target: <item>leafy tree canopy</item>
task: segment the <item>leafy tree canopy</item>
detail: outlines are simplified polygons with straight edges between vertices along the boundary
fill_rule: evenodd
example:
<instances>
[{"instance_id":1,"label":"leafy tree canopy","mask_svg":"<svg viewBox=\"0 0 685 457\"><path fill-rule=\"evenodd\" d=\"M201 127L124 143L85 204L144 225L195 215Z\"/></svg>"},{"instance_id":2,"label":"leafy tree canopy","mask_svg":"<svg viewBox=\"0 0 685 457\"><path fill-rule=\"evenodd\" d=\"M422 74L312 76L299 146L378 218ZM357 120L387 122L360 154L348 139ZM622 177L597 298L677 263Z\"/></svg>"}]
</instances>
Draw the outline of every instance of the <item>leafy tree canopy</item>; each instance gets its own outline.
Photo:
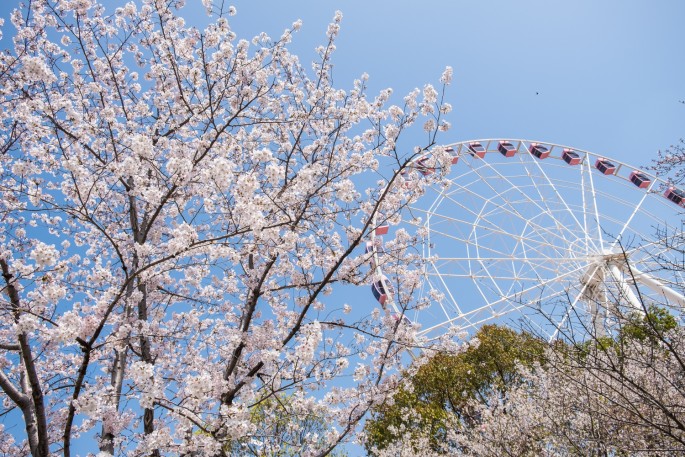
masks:
<instances>
[{"instance_id":1,"label":"leafy tree canopy","mask_svg":"<svg viewBox=\"0 0 685 457\"><path fill-rule=\"evenodd\" d=\"M367 442L366 447L372 455L375 449L383 449L390 443L398 440L405 434L424 435L428 433L431 438L431 446L435 447L446 438L448 425L456 419L459 424L470 426L479 420L471 404L472 399L486 404L495 392L503 395L506 390L520 380L518 365L531 366L536 363L542 363L546 344L540 339L530 334L495 325L487 325L480 328L465 351L455 355L442 353L435 354L412 376L407 387L402 389L393 397L394 403L386 403L375 410L372 419L366 423Z\"/></svg>"}]
</instances>

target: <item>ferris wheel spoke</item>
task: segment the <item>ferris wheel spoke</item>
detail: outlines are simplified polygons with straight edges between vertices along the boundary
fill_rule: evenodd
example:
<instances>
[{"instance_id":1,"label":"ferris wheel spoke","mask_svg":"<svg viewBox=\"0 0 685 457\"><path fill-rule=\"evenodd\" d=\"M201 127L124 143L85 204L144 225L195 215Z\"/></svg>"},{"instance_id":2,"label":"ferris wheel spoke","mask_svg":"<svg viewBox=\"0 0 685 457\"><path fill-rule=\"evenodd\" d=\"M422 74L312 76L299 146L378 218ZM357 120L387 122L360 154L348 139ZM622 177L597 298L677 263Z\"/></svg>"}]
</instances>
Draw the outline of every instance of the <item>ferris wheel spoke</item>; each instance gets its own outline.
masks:
<instances>
[{"instance_id":1,"label":"ferris wheel spoke","mask_svg":"<svg viewBox=\"0 0 685 457\"><path fill-rule=\"evenodd\" d=\"M451 291L445 282L442 275L436 267L435 269L435 265L432 265L435 271L434 275L439 278L444 289L451 302L459 315L463 313ZM448 319L450 315L445 308L442 303L442 301L438 301L443 312L446 318Z\"/></svg>"},{"instance_id":2,"label":"ferris wheel spoke","mask_svg":"<svg viewBox=\"0 0 685 457\"><path fill-rule=\"evenodd\" d=\"M585 254L589 253L591 243L593 244L592 248L596 249L597 248L594 244L594 239L590 236L590 232L588 228L588 220L587 203L586 186L585 182L586 178L585 167L586 169L585 163L588 159L586 155L586 160L580 165L581 187L580 185L581 192L582 204L583 226L583 230L585 241Z\"/></svg>"},{"instance_id":3,"label":"ferris wheel spoke","mask_svg":"<svg viewBox=\"0 0 685 457\"><path fill-rule=\"evenodd\" d=\"M446 232L430 227L429 232L434 236L430 238L433 240L437 237L442 237L446 239L461 243L465 245L469 245L483 248L483 246L478 244L477 239L461 238L454 234ZM503 257L510 257L514 254L496 249L492 245L484 248L486 251L497 254ZM488 233L510 236L512 236L507 232L495 229L488 229Z\"/></svg>"},{"instance_id":4,"label":"ferris wheel spoke","mask_svg":"<svg viewBox=\"0 0 685 457\"><path fill-rule=\"evenodd\" d=\"M546 213L550 215L554 215L555 211L549 206L549 200L546 196L542 194L542 190L543 186L539 185L535 185L534 188L539 200L546 209ZM546 174L542 169L539 163L536 162L538 169L543 177L547 182L551 189L553 190L558 202L564 203L563 199L556 191L555 187L549 180ZM566 224L563 224L558 220L554 216L553 220L554 224L558 230L565 229L567 228ZM533 177L530 172L527 166L524 165L524 168L529 176L531 177L531 181L533 181ZM522 160L521 155L518 159Z\"/></svg>"},{"instance_id":5,"label":"ferris wheel spoke","mask_svg":"<svg viewBox=\"0 0 685 457\"><path fill-rule=\"evenodd\" d=\"M510 259L511 270L516 276L521 276L525 267L530 267L531 251L536 254L540 254L537 244L535 247L526 245L523 241L524 239L523 234L515 243L514 249L517 253L519 251L519 247L523 254L522 258L527 259L526 262L518 262L518 267L515 259ZM517 286L517 282L511 282L507 294L515 292L515 287ZM532 268L538 276L541 272L540 265L535 265L536 268ZM526 233L526 230L529 225L530 221L527 220L522 233Z\"/></svg>"},{"instance_id":6,"label":"ferris wheel spoke","mask_svg":"<svg viewBox=\"0 0 685 457\"><path fill-rule=\"evenodd\" d=\"M418 334L422 336L432 332L440 328L457 324L462 329L469 329L491 320L493 313L492 306L483 306L472 310L462 315L456 316L440 323L422 330ZM501 317L508 314L533 307L531 304L519 302L514 305L510 303L508 308L505 311L493 312ZM548 296L547 299L555 299L564 295L562 290Z\"/></svg>"},{"instance_id":7,"label":"ferris wheel spoke","mask_svg":"<svg viewBox=\"0 0 685 457\"><path fill-rule=\"evenodd\" d=\"M516 189L522 197L528 201L532 205L540 211L545 213L545 208L527 194L525 192L521 192L515 184L511 182L511 180L504 176L499 170L495 169L493 165L488 163L486 166L491 170L499 177L505 181L512 189ZM564 229L568 229L565 225L561 225ZM512 210L517 213L519 212L514 208ZM491 184L488 182L487 184L492 188ZM519 214L519 217L526 218ZM550 216L554 214L551 212ZM494 187L492 191L495 191Z\"/></svg>"},{"instance_id":8,"label":"ferris wheel spoke","mask_svg":"<svg viewBox=\"0 0 685 457\"><path fill-rule=\"evenodd\" d=\"M485 250L492 255L487 256L477 255L460 259L474 262L478 260L491 261L517 261L521 262L521 258L516 253L500 251L491 246L483 246L483 243L478 244L477 240L464 240L449 233L431 230L434 235L453 240L461 243L479 248L479 252ZM544 264L549 262L556 263L562 263L574 261L582 261L584 258L563 256L553 257L549 255L537 257L530 256L524 257L525 261L521 264L530 264L533 262L539 262L538 268L546 268ZM449 261L452 259L459 260L456 258L446 258L438 257L434 263ZM534 248L530 247L529 251L541 254L545 253L538 247ZM543 248L550 246L540 243Z\"/></svg>"},{"instance_id":9,"label":"ferris wheel spoke","mask_svg":"<svg viewBox=\"0 0 685 457\"><path fill-rule=\"evenodd\" d=\"M560 193L558 187L552 181L542 165L542 161L533 161L535 164L538 170L554 193L557 197L557 201L561 203L566 212L571 218L578 228L582 229L583 227L577 217L574 211L572 211L567 202ZM544 198L540 193L540 197L544 199Z\"/></svg>"},{"instance_id":10,"label":"ferris wheel spoke","mask_svg":"<svg viewBox=\"0 0 685 457\"><path fill-rule=\"evenodd\" d=\"M482 269L486 272L492 285L496 288L497 293L498 293L503 296L503 293L499 286L499 283L494 279L490 273L490 269L486 267L484 262L482 261L476 262L481 265Z\"/></svg>"},{"instance_id":11,"label":"ferris wheel spoke","mask_svg":"<svg viewBox=\"0 0 685 457\"><path fill-rule=\"evenodd\" d=\"M486 304L476 308L462 315L455 316L449 319L447 323L453 323L463 317L467 317L481 311L490 309L503 303L516 302L517 296L523 296L532 291L537 290L542 290L549 286L556 284L560 281L583 271L584 266L580 266L559 276L545 280L541 280L537 283L531 286L525 288L515 294L503 296L491 301L488 296L479 288ZM545 300L557 297L566 292L562 290L557 290L552 293L545 296ZM522 302L515 306L515 310L529 305ZM434 328L427 328L421 332L424 333L431 331Z\"/></svg>"},{"instance_id":12,"label":"ferris wheel spoke","mask_svg":"<svg viewBox=\"0 0 685 457\"><path fill-rule=\"evenodd\" d=\"M477 257L473 258L465 257L440 257L439 260L452 261L458 261L478 260L498 262L499 261L509 261L517 259L513 256L506 256L502 257ZM542 257L531 257L526 259L526 261L533 262L533 261L548 262L556 263L573 262L584 259L581 257L560 257L556 258Z\"/></svg>"},{"instance_id":13,"label":"ferris wheel spoke","mask_svg":"<svg viewBox=\"0 0 685 457\"><path fill-rule=\"evenodd\" d=\"M484 288L484 283L479 282L475 282L476 286L477 289L483 301L483 303L487 303L490 305L483 306L486 307L491 308L492 304L489 304L489 299L488 294L483 290ZM470 312L466 314L470 314L472 312ZM501 296L501 291L500 294Z\"/></svg>"},{"instance_id":14,"label":"ferris wheel spoke","mask_svg":"<svg viewBox=\"0 0 685 457\"><path fill-rule=\"evenodd\" d=\"M434 235L440 236L452 241L464 243L462 244L467 245L478 247L478 243L474 240L465 240L456 236L452 234L440 231L434 230L433 229L429 231ZM488 252L496 253L502 256L507 256L507 252L499 251L493 248L487 248Z\"/></svg>"},{"instance_id":15,"label":"ferris wheel spoke","mask_svg":"<svg viewBox=\"0 0 685 457\"><path fill-rule=\"evenodd\" d=\"M506 273L513 273L513 276L505 276L507 277L525 279L521 272L535 272L535 281L541 277L545 277L544 272L549 272L551 276L574 265L587 264L587 262L581 262L576 259L555 259L549 262L545 262L529 259L524 262L521 262L521 266L513 269L508 266L512 258L493 258L475 257L469 260L472 264L479 263L486 266L482 270L488 269L494 271L500 271ZM453 268L448 272L441 272L444 276L466 278L478 278L480 270L475 273L472 269L460 271ZM436 270L444 269L455 262L449 259L441 259L431 260L431 263ZM499 278L505 278L504 274L492 274Z\"/></svg>"},{"instance_id":16,"label":"ferris wheel spoke","mask_svg":"<svg viewBox=\"0 0 685 457\"><path fill-rule=\"evenodd\" d=\"M567 238L561 232L545 226L541 225L534 217L526 218L519 213L513 212L509 212L505 207L500 207L513 216L517 217L525 223L524 230L526 226L539 236L544 237L547 244L555 246L562 242L568 242ZM571 238L576 238L579 236L567 230L567 231ZM517 242L519 242L524 238L522 235L518 235ZM497 222L491 222L487 219L491 225L496 226ZM555 220L552 216L548 218ZM546 216L551 216L553 215L546 214Z\"/></svg>"},{"instance_id":17,"label":"ferris wheel spoke","mask_svg":"<svg viewBox=\"0 0 685 457\"><path fill-rule=\"evenodd\" d=\"M656 248L660 251L666 248L662 239L659 239L652 241L632 247L628 246L624 247L625 254L629 259L632 258L635 253L642 251L646 251L649 249ZM682 251L685 250L685 237L679 237L675 243L669 242L670 244L667 246L673 249Z\"/></svg>"},{"instance_id":18,"label":"ferris wheel spoke","mask_svg":"<svg viewBox=\"0 0 685 457\"><path fill-rule=\"evenodd\" d=\"M622 239L624 233L626 229L631 223L633 219L640 209L644 203L648 195L646 192L635 207L631 214L626 220L624 224L621 228L618 235L615 238L610 247L610 250L614 248Z\"/></svg>"},{"instance_id":19,"label":"ferris wheel spoke","mask_svg":"<svg viewBox=\"0 0 685 457\"><path fill-rule=\"evenodd\" d=\"M491 203L494 207L493 209L498 209L520 220L528 222L537 230L541 232L548 237L564 243L568 243L568 240L559 233L553 230L534 223L518 212L498 203ZM463 209L468 213L474 214L474 212L469 208L453 198L449 195L447 195L444 200L454 204L458 209ZM481 220L489 221L488 219L483 217L480 213L476 213L476 220L473 224L472 231L478 226ZM454 221L456 220L442 214L436 216L437 217ZM492 229L496 231L508 236L511 236L511 234L502 230L498 230ZM490 223L491 226L498 227L498 224ZM489 199L485 201L490 204L493 199ZM569 232L575 238L579 236ZM431 215L431 217L436 217L435 215ZM466 190L467 193L472 191Z\"/></svg>"},{"instance_id":20,"label":"ferris wheel spoke","mask_svg":"<svg viewBox=\"0 0 685 457\"><path fill-rule=\"evenodd\" d=\"M494 275L480 274L467 274L445 273L429 273L429 277L433 276L443 278L453 278L476 279L492 279L502 281L532 282L541 279L538 277L533 277L511 276Z\"/></svg>"},{"instance_id":21,"label":"ferris wheel spoke","mask_svg":"<svg viewBox=\"0 0 685 457\"><path fill-rule=\"evenodd\" d=\"M595 228L599 242L599 248L604 249L603 232L601 225L597 203L597 198L596 191L594 183L593 173L589 161L585 165L586 170L589 177L591 196L591 202L592 206L591 210L593 211L595 223L596 227Z\"/></svg>"},{"instance_id":22,"label":"ferris wheel spoke","mask_svg":"<svg viewBox=\"0 0 685 457\"><path fill-rule=\"evenodd\" d=\"M436 213L432 213L428 210L416 207L409 207L414 212L418 212L423 214L428 215L432 218L440 218L450 222L458 223L463 224L470 224L471 222L465 219L461 219L454 217ZM464 207L464 208L468 213L468 208ZM473 213L474 215L477 213Z\"/></svg>"},{"instance_id":23,"label":"ferris wheel spoke","mask_svg":"<svg viewBox=\"0 0 685 457\"><path fill-rule=\"evenodd\" d=\"M559 332L571 315L571 313L575 312L576 307L581 298L586 292L589 282L585 282L580 289L568 306L567 310L561 320L555 324L556 329L552 336L552 340L556 338ZM594 276L596 273L599 267L595 267L590 274L590 276ZM596 319L595 315L592 320Z\"/></svg>"}]
</instances>

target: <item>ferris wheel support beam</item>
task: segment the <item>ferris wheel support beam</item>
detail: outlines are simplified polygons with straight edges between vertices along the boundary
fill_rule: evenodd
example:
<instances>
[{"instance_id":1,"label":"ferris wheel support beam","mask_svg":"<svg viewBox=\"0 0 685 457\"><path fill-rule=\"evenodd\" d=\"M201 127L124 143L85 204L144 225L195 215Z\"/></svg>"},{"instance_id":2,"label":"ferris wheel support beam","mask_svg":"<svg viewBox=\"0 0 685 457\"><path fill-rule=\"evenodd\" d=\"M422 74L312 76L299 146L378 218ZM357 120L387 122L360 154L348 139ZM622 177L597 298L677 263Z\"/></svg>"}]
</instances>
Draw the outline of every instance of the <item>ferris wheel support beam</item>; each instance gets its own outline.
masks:
<instances>
[{"instance_id":1,"label":"ferris wheel support beam","mask_svg":"<svg viewBox=\"0 0 685 457\"><path fill-rule=\"evenodd\" d=\"M639 283L649 288L655 292L663 296L669 304L678 304L680 307L685 308L685 296L684 296L661 282L649 274L641 272L634 267L623 263L622 269L623 268L625 274L633 277L636 283Z\"/></svg>"},{"instance_id":2,"label":"ferris wheel support beam","mask_svg":"<svg viewBox=\"0 0 685 457\"><path fill-rule=\"evenodd\" d=\"M628 284L625 277L624 273L620 271L616 264L609 264L609 271L613 277L617 284L623 296L628 302L633 309L644 315L644 307L642 303L635 294Z\"/></svg>"},{"instance_id":3,"label":"ferris wheel support beam","mask_svg":"<svg viewBox=\"0 0 685 457\"><path fill-rule=\"evenodd\" d=\"M606 309L604 308L604 304L601 305L594 301L589 303L590 314L592 326L594 331L594 335L598 338L602 338L606 336L607 332L604 326L604 319L606 315ZM602 316L600 311L603 310L605 316Z\"/></svg>"},{"instance_id":4,"label":"ferris wheel support beam","mask_svg":"<svg viewBox=\"0 0 685 457\"><path fill-rule=\"evenodd\" d=\"M580 296L581 300L585 301L589 307L592 325L596 336L601 337L607 336L604 327L604 321L600 314L603 310L605 315L609 305L605 283L606 279L606 270L604 266L599 263L595 263L590 268L585 277L580 279L583 284L583 291Z\"/></svg>"}]
</instances>

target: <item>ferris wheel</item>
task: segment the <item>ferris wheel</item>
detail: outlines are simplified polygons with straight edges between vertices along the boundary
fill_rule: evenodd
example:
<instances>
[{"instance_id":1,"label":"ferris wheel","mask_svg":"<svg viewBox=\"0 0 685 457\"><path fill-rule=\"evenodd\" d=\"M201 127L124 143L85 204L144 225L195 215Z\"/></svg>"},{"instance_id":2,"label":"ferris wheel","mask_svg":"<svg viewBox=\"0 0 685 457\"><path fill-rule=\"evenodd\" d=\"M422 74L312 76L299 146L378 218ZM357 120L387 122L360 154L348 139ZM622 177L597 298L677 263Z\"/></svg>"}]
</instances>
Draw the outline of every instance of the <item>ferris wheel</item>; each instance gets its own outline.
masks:
<instances>
[{"instance_id":1,"label":"ferris wheel","mask_svg":"<svg viewBox=\"0 0 685 457\"><path fill-rule=\"evenodd\" d=\"M680 235L685 203L685 193L659 178L615 159L574 148L554 144L521 140L488 139L455 143L445 149L452 155L452 171L442 179L432 180L423 196L404 213L402 224L420 234L417 243L423 257L421 297L429 297L430 306L419 309L400 309L395 300L391 281L383 275L383 235L390 236L394 227L378 224L367 246L374 270L373 295L383 306L420 327L419 332L427 337L437 336L453 328L468 330L486 323L510 323L524 319L553 338L562 326L571 324L574 319L591 318L598 329L607 323L601 320L608 307L620 305L639 312L652 303L684 309L683 282L685 240ZM438 172L438 161L429 154L412 160L401 178L408 185Z\"/></svg>"}]
</instances>

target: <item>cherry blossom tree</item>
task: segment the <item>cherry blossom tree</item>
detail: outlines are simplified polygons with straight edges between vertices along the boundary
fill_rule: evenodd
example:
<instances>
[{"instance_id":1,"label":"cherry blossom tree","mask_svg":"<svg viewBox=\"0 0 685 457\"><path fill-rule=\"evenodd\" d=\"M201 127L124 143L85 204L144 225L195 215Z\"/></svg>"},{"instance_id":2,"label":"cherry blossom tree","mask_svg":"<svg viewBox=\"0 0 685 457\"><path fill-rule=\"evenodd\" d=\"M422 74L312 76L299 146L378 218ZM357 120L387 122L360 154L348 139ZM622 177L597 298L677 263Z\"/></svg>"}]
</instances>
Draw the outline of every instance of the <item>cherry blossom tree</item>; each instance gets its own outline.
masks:
<instances>
[{"instance_id":1,"label":"cherry blossom tree","mask_svg":"<svg viewBox=\"0 0 685 457\"><path fill-rule=\"evenodd\" d=\"M526 371L526 382L510 392L508 396L481 409L482 423L477 427L455 437L468 450L470 455L502 455L590 455L595 456L618 455L679 455L685 452L684 402L685 396L683 355L685 351L685 329L677 325L675 319L660 308L652 308L643 316L620 316L620 330L615 337L591 338L583 343L549 348L547 365Z\"/></svg>"},{"instance_id":2,"label":"cherry blossom tree","mask_svg":"<svg viewBox=\"0 0 685 457\"><path fill-rule=\"evenodd\" d=\"M442 75L442 92L429 85L406 96L400 106L391 104L391 89L368 99L364 75L347 91L332 86L331 60L342 17L337 13L310 69L287 50L299 21L276 39L262 34L250 41L238 39L231 26L236 9L205 2L211 22L203 29L186 25L181 12L183 0L140 0L112 10L94 0L31 0L14 12L3 30L12 47L0 53L0 266L2 273L0 308L0 387L4 413L23 419L23 432L0 429L0 451L8 455L72 455L75 439L95 437L88 447L102 455L224 455L239 442L258 448L260 430L276 429L283 415L268 413L284 394L288 399L286 411L302 423L313 414L326 426L297 436L302 455L325 455L350 436L369 409L395 391L404 349L428 343L415 338L415 329L371 301L346 304L332 292L374 281L363 246L375 223L396 223L401 208L421 195L423 182L440 179L449 169L450 156L436 143L438 133L449 128L443 88L451 82L451 68ZM399 228L386 247L384 271L395 285L395 301L402 310L414 306L411 293L419 281L416 267L421 261L411 236ZM428 154L440 172L411 185L401 175L416 154ZM421 146L399 139L413 125L428 136ZM252 420L255 409L264 412L260 428Z\"/></svg>"},{"instance_id":3,"label":"cherry blossom tree","mask_svg":"<svg viewBox=\"0 0 685 457\"><path fill-rule=\"evenodd\" d=\"M671 145L663 151L659 151L656 158L653 162L650 168L661 175L666 175L670 177L674 184L681 185L685 176L685 140L681 138L678 143Z\"/></svg>"},{"instance_id":4,"label":"cherry blossom tree","mask_svg":"<svg viewBox=\"0 0 685 457\"><path fill-rule=\"evenodd\" d=\"M455 415L447 416L443 421L445 433L440 443L433 440L432 429L401 430L394 440L373 454L382 457L398 457L410 454L430 456L446 455L499 456L545 456L682 455L685 450L685 388L683 384L685 344L685 329L662 308L652 308L644 315L618 316L620 328L613 337L603 336L564 344L557 342L547 347L543 364L519 365L520 382L511 384L504 395L499 391L492 391L486 399L471 399L469 406L474 421L465 422ZM406 421L412 420L409 410Z\"/></svg>"}]
</instances>

